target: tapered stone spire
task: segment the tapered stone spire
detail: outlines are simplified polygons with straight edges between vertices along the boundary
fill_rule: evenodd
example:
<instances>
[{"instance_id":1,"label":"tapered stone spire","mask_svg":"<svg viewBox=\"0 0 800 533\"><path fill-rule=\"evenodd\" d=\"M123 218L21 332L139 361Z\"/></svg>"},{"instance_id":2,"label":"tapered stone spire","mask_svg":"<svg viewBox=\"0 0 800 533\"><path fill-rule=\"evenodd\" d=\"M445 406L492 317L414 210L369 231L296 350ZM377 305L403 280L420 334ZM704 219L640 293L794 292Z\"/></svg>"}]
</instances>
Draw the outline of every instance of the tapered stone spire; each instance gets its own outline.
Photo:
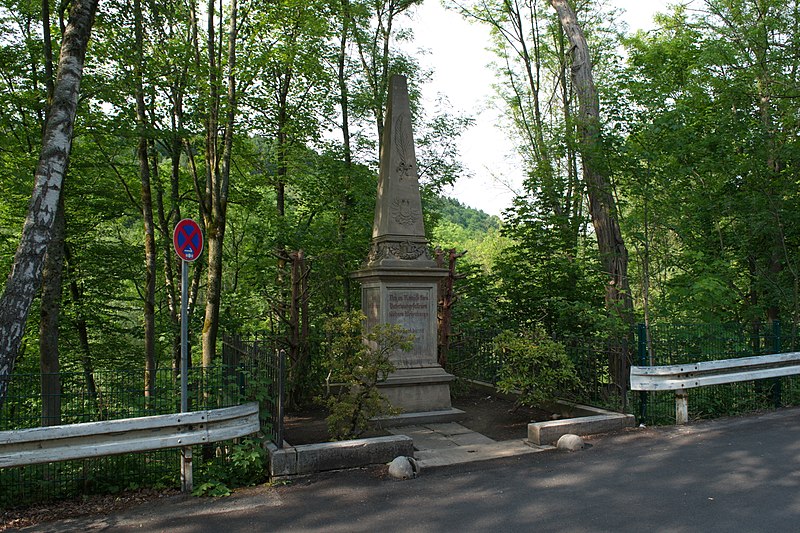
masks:
<instances>
[{"instance_id":1,"label":"tapered stone spire","mask_svg":"<svg viewBox=\"0 0 800 533\"><path fill-rule=\"evenodd\" d=\"M390 82L381 150L379 177L371 248L367 264L371 267L383 266L392 267L417 267L434 265L426 240L419 186L419 178L412 131L412 122L406 78L395 74Z\"/></svg>"},{"instance_id":2,"label":"tapered stone spire","mask_svg":"<svg viewBox=\"0 0 800 533\"><path fill-rule=\"evenodd\" d=\"M392 76L390 83L381 150L380 170L370 255L362 269L351 275L361 283L362 310L366 318L365 325L370 330L379 324L399 325L414 336L410 351L397 351L389 355L395 369L384 382L379 383L379 389L392 405L405 413L401 417L404 423L451 421L462 415L462 411L452 408L449 385L454 378L437 363L437 310L439 281L448 275L447 269L437 267L431 256L425 234L406 78L401 76Z\"/></svg>"}]
</instances>

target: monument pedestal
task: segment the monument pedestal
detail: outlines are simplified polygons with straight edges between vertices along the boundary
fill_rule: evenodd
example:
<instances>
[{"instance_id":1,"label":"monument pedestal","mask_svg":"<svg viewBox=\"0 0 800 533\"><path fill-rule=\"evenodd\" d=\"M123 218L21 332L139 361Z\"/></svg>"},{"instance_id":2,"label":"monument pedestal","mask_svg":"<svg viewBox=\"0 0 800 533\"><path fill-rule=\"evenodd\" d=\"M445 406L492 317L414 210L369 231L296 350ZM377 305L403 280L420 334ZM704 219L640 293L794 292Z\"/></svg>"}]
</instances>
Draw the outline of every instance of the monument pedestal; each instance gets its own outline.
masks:
<instances>
[{"instance_id":1,"label":"monument pedestal","mask_svg":"<svg viewBox=\"0 0 800 533\"><path fill-rule=\"evenodd\" d=\"M412 120L406 78L395 75L390 80L381 150L379 175L370 251L365 266L351 276L362 285L362 310L366 316L366 326L369 331L379 324L399 325L414 335L413 348L408 352L398 351L389 356L396 369L379 388L395 408L403 410L405 414L383 422L398 425L413 420L448 421L463 413L451 407L449 384L454 378L438 365L438 326L437 322L438 288L440 280L448 275L448 270L438 267L432 258L425 233L412 129Z\"/></svg>"},{"instance_id":2,"label":"monument pedestal","mask_svg":"<svg viewBox=\"0 0 800 533\"><path fill-rule=\"evenodd\" d=\"M455 377L438 366L423 368L404 368L395 371L383 382L378 385L379 390L390 402L393 406L399 408L405 413L435 411L452 409L449 384Z\"/></svg>"},{"instance_id":3,"label":"monument pedestal","mask_svg":"<svg viewBox=\"0 0 800 533\"><path fill-rule=\"evenodd\" d=\"M464 413L452 408L450 393L450 382L455 378L438 364L437 349L437 319L438 285L440 279L447 275L447 270L433 267L423 269L379 268L368 268L356 272L351 276L362 284L362 309L366 316L367 329L385 323L401 326L414 335L412 348L409 352L400 351L393 353L390 358L396 369L385 381L379 384L379 390L393 405L404 413L404 420L412 414L439 412L443 421L452 420ZM383 422L391 423L391 417Z\"/></svg>"}]
</instances>

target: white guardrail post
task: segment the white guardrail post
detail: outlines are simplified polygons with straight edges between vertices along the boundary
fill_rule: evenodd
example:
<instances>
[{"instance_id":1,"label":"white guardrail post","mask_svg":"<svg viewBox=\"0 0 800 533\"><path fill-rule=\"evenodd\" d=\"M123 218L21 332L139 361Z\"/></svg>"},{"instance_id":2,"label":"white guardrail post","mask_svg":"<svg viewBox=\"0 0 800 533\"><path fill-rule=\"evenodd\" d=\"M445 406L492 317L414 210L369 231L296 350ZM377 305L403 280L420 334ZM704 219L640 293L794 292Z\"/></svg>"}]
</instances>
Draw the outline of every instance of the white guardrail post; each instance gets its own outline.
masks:
<instances>
[{"instance_id":1,"label":"white guardrail post","mask_svg":"<svg viewBox=\"0 0 800 533\"><path fill-rule=\"evenodd\" d=\"M189 446L242 437L256 433L260 430L259 411L258 403L253 402L246 405L210 410L126 419L6 431L0 432L0 468L5 468L76 459L84 459L119 454Z\"/></svg>"},{"instance_id":2,"label":"white guardrail post","mask_svg":"<svg viewBox=\"0 0 800 533\"><path fill-rule=\"evenodd\" d=\"M676 424L688 423L688 396L687 389L710 385L748 381L800 374L800 352L786 353L691 363L680 365L654 366L631 366L630 376L631 390L650 391L674 390L676 400Z\"/></svg>"}]
</instances>

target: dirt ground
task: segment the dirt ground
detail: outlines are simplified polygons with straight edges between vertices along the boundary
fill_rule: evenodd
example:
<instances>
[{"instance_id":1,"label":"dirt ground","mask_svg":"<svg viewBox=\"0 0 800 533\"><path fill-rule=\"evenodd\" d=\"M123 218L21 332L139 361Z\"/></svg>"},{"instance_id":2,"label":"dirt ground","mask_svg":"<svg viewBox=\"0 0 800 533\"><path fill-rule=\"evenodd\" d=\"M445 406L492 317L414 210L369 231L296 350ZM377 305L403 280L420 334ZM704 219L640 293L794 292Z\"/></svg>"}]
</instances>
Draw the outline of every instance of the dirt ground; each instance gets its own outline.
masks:
<instances>
[{"instance_id":1,"label":"dirt ground","mask_svg":"<svg viewBox=\"0 0 800 533\"><path fill-rule=\"evenodd\" d=\"M527 424L531 422L550 420L551 413L537 409L533 409L521 406L513 410L514 402L490 392L473 389L453 397L452 402L453 407L463 410L467 415L458 422L466 427L497 441L527 438ZM290 412L285 414L285 441L292 445L296 445L326 442L330 440L325 421L327 414L324 409L316 407L298 412ZM389 435L385 430L375 429L366 433L361 437L369 437Z\"/></svg>"}]
</instances>

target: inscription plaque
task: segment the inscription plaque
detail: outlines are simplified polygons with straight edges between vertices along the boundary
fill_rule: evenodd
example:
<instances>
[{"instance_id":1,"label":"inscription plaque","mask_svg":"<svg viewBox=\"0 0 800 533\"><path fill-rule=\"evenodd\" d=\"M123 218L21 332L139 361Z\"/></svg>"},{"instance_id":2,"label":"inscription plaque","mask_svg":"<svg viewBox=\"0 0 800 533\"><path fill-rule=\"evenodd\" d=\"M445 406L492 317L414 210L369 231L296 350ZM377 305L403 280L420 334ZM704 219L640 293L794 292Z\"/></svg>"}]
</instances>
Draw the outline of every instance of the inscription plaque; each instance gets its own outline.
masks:
<instances>
[{"instance_id":1,"label":"inscription plaque","mask_svg":"<svg viewBox=\"0 0 800 533\"><path fill-rule=\"evenodd\" d=\"M412 350L406 354L401 353L400 357L412 359L408 362L415 365L421 365L425 363L426 356L430 350L430 337L433 300L430 289L388 289L388 322L402 326L415 336Z\"/></svg>"}]
</instances>

